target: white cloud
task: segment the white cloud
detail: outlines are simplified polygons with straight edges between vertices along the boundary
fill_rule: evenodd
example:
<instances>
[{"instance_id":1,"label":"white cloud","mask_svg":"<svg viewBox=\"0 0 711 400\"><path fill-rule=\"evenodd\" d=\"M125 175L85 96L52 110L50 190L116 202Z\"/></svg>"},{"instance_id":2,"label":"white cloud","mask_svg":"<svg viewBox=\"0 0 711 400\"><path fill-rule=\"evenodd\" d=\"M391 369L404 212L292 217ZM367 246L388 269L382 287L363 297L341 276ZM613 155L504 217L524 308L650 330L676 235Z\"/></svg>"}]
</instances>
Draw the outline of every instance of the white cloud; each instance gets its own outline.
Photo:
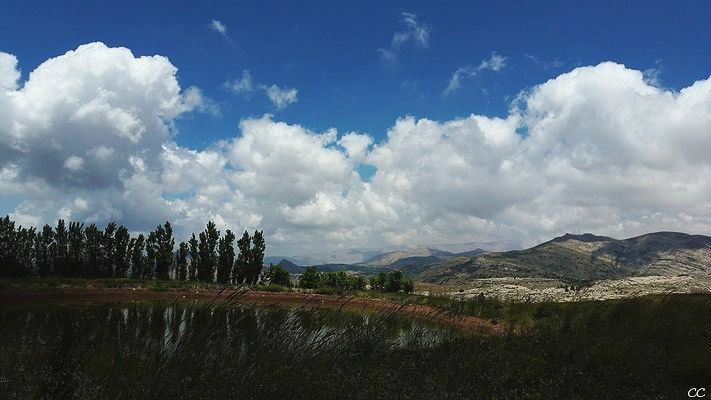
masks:
<instances>
[{"instance_id":1,"label":"white cloud","mask_svg":"<svg viewBox=\"0 0 711 400\"><path fill-rule=\"evenodd\" d=\"M233 139L215 143L200 151L179 146L172 140L172 121L193 108L175 79L175 68L164 56L136 57L128 50L91 44L47 61L33 70L26 82L17 82L16 61L0 77L11 84L0 92L0 191L22 195L24 200L11 214L24 223L45 223L61 215L100 223L112 218L135 229L147 229L166 219L174 220L178 236L197 230L210 218L235 230L265 228L270 254L323 251L405 244L506 240L528 245L568 231L588 231L622 237L658 230L675 230L711 234L711 163L707 149L711 148L711 79L701 80L676 92L650 85L642 72L613 63L577 68L520 94L505 119L476 114L447 121L401 117L382 140L374 142L371 136L358 133L316 132L266 116L242 120ZM376 172L365 182L356 171L366 163Z\"/></svg>"},{"instance_id":2,"label":"white cloud","mask_svg":"<svg viewBox=\"0 0 711 400\"><path fill-rule=\"evenodd\" d=\"M231 91L236 94L242 95L246 95L252 92L254 88L251 74L249 70L243 70L241 78L230 81L225 82L224 86Z\"/></svg>"},{"instance_id":3,"label":"white cloud","mask_svg":"<svg viewBox=\"0 0 711 400\"><path fill-rule=\"evenodd\" d=\"M406 30L402 31L398 31L394 33L389 48L378 48L377 51L383 61L390 64L395 63L398 58L397 53L402 46L410 42L414 43L418 48L429 48L429 37L431 30L430 26L419 23L415 14L408 12L401 13L401 23L405 25Z\"/></svg>"},{"instance_id":4,"label":"white cloud","mask_svg":"<svg viewBox=\"0 0 711 400\"><path fill-rule=\"evenodd\" d=\"M0 90L14 90L20 77L20 73L17 69L17 59L14 55L2 52L0 52Z\"/></svg>"},{"instance_id":5,"label":"white cloud","mask_svg":"<svg viewBox=\"0 0 711 400\"><path fill-rule=\"evenodd\" d=\"M298 90L294 88L280 88L275 83L270 86L261 86L270 100L279 111L289 105L298 101Z\"/></svg>"},{"instance_id":6,"label":"white cloud","mask_svg":"<svg viewBox=\"0 0 711 400\"><path fill-rule=\"evenodd\" d=\"M494 52L489 59L484 60L476 67L469 66L457 68L442 93L445 97L453 93L461 88L461 83L464 78L476 76L479 72L486 70L496 71L497 72L503 69L506 65L506 57L500 55Z\"/></svg>"},{"instance_id":7,"label":"white cloud","mask_svg":"<svg viewBox=\"0 0 711 400\"><path fill-rule=\"evenodd\" d=\"M227 33L227 27L224 23L219 20L212 20L210 24L211 29L212 29L217 32L221 35L226 38L228 38Z\"/></svg>"},{"instance_id":8,"label":"white cloud","mask_svg":"<svg viewBox=\"0 0 711 400\"><path fill-rule=\"evenodd\" d=\"M419 23L415 14L407 12L402 12L402 21L408 29L406 31L396 32L393 37L391 45L393 49L398 49L400 46L409 41L413 41L418 46L424 48L429 47L429 36L431 29L427 26Z\"/></svg>"},{"instance_id":9,"label":"white cloud","mask_svg":"<svg viewBox=\"0 0 711 400\"><path fill-rule=\"evenodd\" d=\"M83 170L85 165L84 161L81 157L75 156L70 156L70 157L66 159L64 163L64 167L72 172L77 172Z\"/></svg>"},{"instance_id":10,"label":"white cloud","mask_svg":"<svg viewBox=\"0 0 711 400\"><path fill-rule=\"evenodd\" d=\"M194 86L190 86L184 91L182 97L185 112L196 110L202 112L211 114L218 117L221 113L219 106L212 100L204 96L199 88Z\"/></svg>"},{"instance_id":11,"label":"white cloud","mask_svg":"<svg viewBox=\"0 0 711 400\"><path fill-rule=\"evenodd\" d=\"M480 64L478 68L479 71L484 70L499 71L503 69L506 65L506 57L499 55L494 52L489 59L483 60Z\"/></svg>"}]
</instances>

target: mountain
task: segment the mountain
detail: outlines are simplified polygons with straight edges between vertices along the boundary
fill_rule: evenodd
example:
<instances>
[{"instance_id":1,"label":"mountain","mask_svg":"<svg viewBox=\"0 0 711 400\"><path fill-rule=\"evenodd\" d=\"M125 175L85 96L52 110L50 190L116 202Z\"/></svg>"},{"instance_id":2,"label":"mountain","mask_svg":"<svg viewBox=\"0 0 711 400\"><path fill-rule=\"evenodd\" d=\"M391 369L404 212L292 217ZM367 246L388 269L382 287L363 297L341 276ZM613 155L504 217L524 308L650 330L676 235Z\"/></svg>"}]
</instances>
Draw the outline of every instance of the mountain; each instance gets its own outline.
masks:
<instances>
[{"instance_id":1,"label":"mountain","mask_svg":"<svg viewBox=\"0 0 711 400\"><path fill-rule=\"evenodd\" d=\"M711 276L711 237L672 232L658 232L622 240L617 240L610 237L587 234L580 235L568 234L558 237L529 249L503 252L485 252L468 258L456 257L424 269L419 277L423 282L444 284L465 282L472 279L502 277L527 277L550 278L564 280L590 280L650 275L680 275Z\"/></svg>"},{"instance_id":2,"label":"mountain","mask_svg":"<svg viewBox=\"0 0 711 400\"><path fill-rule=\"evenodd\" d=\"M430 263L438 261L446 257L452 256L452 253L425 247L419 247L414 249L394 251L375 255L368 259L357 264L357 265L378 266L390 266L404 260L410 260L405 262L405 264L413 264Z\"/></svg>"},{"instance_id":3,"label":"mountain","mask_svg":"<svg viewBox=\"0 0 711 400\"><path fill-rule=\"evenodd\" d=\"M282 259L277 265L280 266L292 274L299 274L305 270L305 267L297 265L291 261L286 259Z\"/></svg>"}]
</instances>

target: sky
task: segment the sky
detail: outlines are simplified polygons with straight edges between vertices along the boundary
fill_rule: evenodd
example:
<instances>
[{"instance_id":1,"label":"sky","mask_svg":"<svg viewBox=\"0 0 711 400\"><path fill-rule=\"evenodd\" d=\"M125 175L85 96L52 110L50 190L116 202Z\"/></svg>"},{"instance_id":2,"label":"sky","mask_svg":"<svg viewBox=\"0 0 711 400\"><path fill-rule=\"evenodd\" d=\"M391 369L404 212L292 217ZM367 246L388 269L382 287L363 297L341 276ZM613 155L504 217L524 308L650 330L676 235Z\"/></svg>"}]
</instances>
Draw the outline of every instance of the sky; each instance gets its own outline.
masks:
<instances>
[{"instance_id":1,"label":"sky","mask_svg":"<svg viewBox=\"0 0 711 400\"><path fill-rule=\"evenodd\" d=\"M0 3L0 210L24 224L43 224L61 218L99 223L114 219L135 231L146 230L169 218L180 236L199 229L211 218L224 229L265 229L271 254L293 254L423 244L504 241L524 247L566 232L592 232L621 238L664 229L711 235L711 154L711 40L711 6L706 2L403 2L124 2L37 2Z\"/></svg>"}]
</instances>

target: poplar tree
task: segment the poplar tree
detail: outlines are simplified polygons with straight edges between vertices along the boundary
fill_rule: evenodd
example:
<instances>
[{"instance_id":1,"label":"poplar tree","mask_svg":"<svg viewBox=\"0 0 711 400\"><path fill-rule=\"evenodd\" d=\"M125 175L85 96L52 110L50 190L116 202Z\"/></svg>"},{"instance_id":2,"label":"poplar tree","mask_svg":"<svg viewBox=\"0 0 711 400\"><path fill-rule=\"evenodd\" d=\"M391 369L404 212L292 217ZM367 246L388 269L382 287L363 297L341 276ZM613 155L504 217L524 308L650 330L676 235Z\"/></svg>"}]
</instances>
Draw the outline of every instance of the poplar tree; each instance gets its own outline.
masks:
<instances>
[{"instance_id":1,"label":"poplar tree","mask_svg":"<svg viewBox=\"0 0 711 400\"><path fill-rule=\"evenodd\" d=\"M217 261L216 250L220 234L214 222L209 221L206 228L199 236L200 240L198 245L199 249L199 259L198 270L199 280L206 282L212 282L214 278Z\"/></svg>"},{"instance_id":2,"label":"poplar tree","mask_svg":"<svg viewBox=\"0 0 711 400\"><path fill-rule=\"evenodd\" d=\"M156 233L153 231L149 233L145 246L146 250L146 256L143 271L142 278L153 278L155 275L156 251Z\"/></svg>"},{"instance_id":3,"label":"poplar tree","mask_svg":"<svg viewBox=\"0 0 711 400\"><path fill-rule=\"evenodd\" d=\"M189 254L188 245L184 241L179 244L178 250L176 254L175 266L176 270L176 279L180 281L184 281L187 279L188 261L188 252Z\"/></svg>"},{"instance_id":4,"label":"poplar tree","mask_svg":"<svg viewBox=\"0 0 711 400\"><path fill-rule=\"evenodd\" d=\"M199 246L198 241L194 233L193 233L188 243L189 243L190 262L189 269L189 280L193 281L197 279L197 274L199 263Z\"/></svg>"},{"instance_id":5,"label":"poplar tree","mask_svg":"<svg viewBox=\"0 0 711 400\"><path fill-rule=\"evenodd\" d=\"M136 239L131 239L130 243L131 251L131 276L134 278L141 278L144 274L143 270L144 270L145 261L144 258L145 238L143 234L139 234Z\"/></svg>"},{"instance_id":6,"label":"poplar tree","mask_svg":"<svg viewBox=\"0 0 711 400\"><path fill-rule=\"evenodd\" d=\"M263 268L263 263L265 252L265 241L263 235L263 231L255 231L252 240L252 247L250 251L249 266L249 284L256 284L259 278L261 271Z\"/></svg>"},{"instance_id":7,"label":"poplar tree","mask_svg":"<svg viewBox=\"0 0 711 400\"><path fill-rule=\"evenodd\" d=\"M230 282L230 276L232 268L234 264L234 259L235 255L234 246L235 235L231 230L227 229L223 238L219 238L218 251L218 259L217 282L226 284Z\"/></svg>"},{"instance_id":8,"label":"poplar tree","mask_svg":"<svg viewBox=\"0 0 711 400\"><path fill-rule=\"evenodd\" d=\"M118 277L126 277L130 264L130 255L129 251L130 237L127 227L120 226L115 233L115 242L114 263L113 261L115 276Z\"/></svg>"},{"instance_id":9,"label":"poplar tree","mask_svg":"<svg viewBox=\"0 0 711 400\"><path fill-rule=\"evenodd\" d=\"M86 240L84 250L84 269L86 272L86 276L94 278L100 276L100 266L103 257L101 244L102 240L102 232L98 230L97 226L95 224L91 224L85 229L84 233Z\"/></svg>"},{"instance_id":10,"label":"poplar tree","mask_svg":"<svg viewBox=\"0 0 711 400\"><path fill-rule=\"evenodd\" d=\"M87 271L85 271L84 254L85 239L84 236L84 224L77 222L70 222L68 233L68 252L69 268L71 276L87 276Z\"/></svg>"},{"instance_id":11,"label":"poplar tree","mask_svg":"<svg viewBox=\"0 0 711 400\"><path fill-rule=\"evenodd\" d=\"M54 238L54 233L53 228L49 225L44 225L42 232L37 234L35 238L34 250L35 256L35 261L37 269L37 274L42 277L52 276L53 272L53 266L50 248Z\"/></svg>"},{"instance_id":12,"label":"poplar tree","mask_svg":"<svg viewBox=\"0 0 711 400\"><path fill-rule=\"evenodd\" d=\"M68 276L68 234L65 226L65 222L63 219L59 219L56 228L53 242L51 246L50 253L53 259L54 271L58 276Z\"/></svg>"},{"instance_id":13,"label":"poplar tree","mask_svg":"<svg viewBox=\"0 0 711 400\"><path fill-rule=\"evenodd\" d=\"M168 221L162 226L157 226L155 233L155 240L156 272L157 279L169 279L173 261L174 241L172 231L172 226Z\"/></svg>"},{"instance_id":14,"label":"poplar tree","mask_svg":"<svg viewBox=\"0 0 711 400\"><path fill-rule=\"evenodd\" d=\"M114 277L114 266L115 240L116 223L112 221L106 227L104 231L101 235L101 262L100 277Z\"/></svg>"},{"instance_id":15,"label":"poplar tree","mask_svg":"<svg viewBox=\"0 0 711 400\"><path fill-rule=\"evenodd\" d=\"M232 282L241 284L245 282L249 283L248 281L248 277L251 255L251 239L248 232L246 230L241 238L237 242L237 246L239 251L235 263L233 276L234 282Z\"/></svg>"}]
</instances>

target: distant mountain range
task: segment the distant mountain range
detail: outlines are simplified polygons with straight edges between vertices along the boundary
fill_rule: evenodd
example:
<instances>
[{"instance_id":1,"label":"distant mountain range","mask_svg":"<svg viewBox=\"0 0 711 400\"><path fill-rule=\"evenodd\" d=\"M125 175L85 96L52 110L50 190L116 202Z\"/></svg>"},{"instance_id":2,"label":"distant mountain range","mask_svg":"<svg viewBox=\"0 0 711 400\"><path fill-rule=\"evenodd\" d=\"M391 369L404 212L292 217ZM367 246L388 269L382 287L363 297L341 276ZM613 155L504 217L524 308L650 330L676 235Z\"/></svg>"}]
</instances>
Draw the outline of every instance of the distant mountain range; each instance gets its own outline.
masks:
<instances>
[{"instance_id":1,"label":"distant mountain range","mask_svg":"<svg viewBox=\"0 0 711 400\"><path fill-rule=\"evenodd\" d=\"M557 279L569 281L590 280L650 275L680 275L711 276L711 237L672 232L658 232L622 240L589 234L566 234L531 248L523 250L503 251L486 251L479 248L458 252L451 252L429 247L420 247L375 254L363 261L355 263L317 264L317 269L323 271L346 270L369 275L382 271L399 269L423 282L441 284L460 284L472 279L502 277L532 277ZM301 273L306 266L289 259L281 259L278 263L292 273Z\"/></svg>"},{"instance_id":2,"label":"distant mountain range","mask_svg":"<svg viewBox=\"0 0 711 400\"><path fill-rule=\"evenodd\" d=\"M519 248L513 241L488 241L486 242L475 242L413 245L387 246L376 249L369 249L357 248L339 251L334 251L318 253L279 255L267 255L264 261L266 265L279 263L283 258L297 265L303 266L312 265L324 265L328 264L339 265L347 264L352 265L363 265L368 261L390 253L402 253L411 256L421 256L428 249L432 252L440 252L444 255L448 254L457 254L470 252L476 249L482 249L486 251L504 251Z\"/></svg>"},{"instance_id":3,"label":"distant mountain range","mask_svg":"<svg viewBox=\"0 0 711 400\"><path fill-rule=\"evenodd\" d=\"M566 280L590 280L651 275L680 275L711 276L711 237L672 232L658 232L622 240L588 234L579 235L567 234L529 249L503 252L487 252L465 259L460 258L447 261L431 266L422 272L419 277L424 282L444 284L462 283L470 279L500 277L536 277Z\"/></svg>"}]
</instances>

